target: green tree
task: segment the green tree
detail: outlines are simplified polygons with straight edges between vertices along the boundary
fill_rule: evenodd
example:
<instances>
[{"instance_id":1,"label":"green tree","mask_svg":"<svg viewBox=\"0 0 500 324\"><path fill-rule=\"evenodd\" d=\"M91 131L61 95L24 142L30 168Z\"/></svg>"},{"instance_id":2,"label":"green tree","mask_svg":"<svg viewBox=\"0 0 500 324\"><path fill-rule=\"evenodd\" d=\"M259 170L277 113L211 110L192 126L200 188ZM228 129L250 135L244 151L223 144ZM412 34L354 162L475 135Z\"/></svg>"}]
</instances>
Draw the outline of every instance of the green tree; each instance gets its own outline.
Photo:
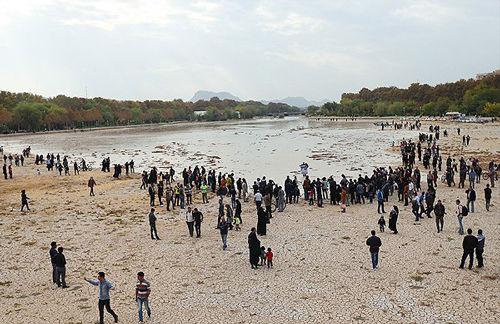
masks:
<instances>
[{"instance_id":1,"label":"green tree","mask_svg":"<svg viewBox=\"0 0 500 324\"><path fill-rule=\"evenodd\" d=\"M493 103L487 102L483 110L483 114L487 116L496 117L500 117L500 102L497 102Z\"/></svg>"},{"instance_id":2,"label":"green tree","mask_svg":"<svg viewBox=\"0 0 500 324\"><path fill-rule=\"evenodd\" d=\"M32 103L22 102L17 104L13 111L15 120L20 129L31 131L36 131L40 129L42 125L42 122L49 109L49 108L46 104L38 103Z\"/></svg>"}]
</instances>

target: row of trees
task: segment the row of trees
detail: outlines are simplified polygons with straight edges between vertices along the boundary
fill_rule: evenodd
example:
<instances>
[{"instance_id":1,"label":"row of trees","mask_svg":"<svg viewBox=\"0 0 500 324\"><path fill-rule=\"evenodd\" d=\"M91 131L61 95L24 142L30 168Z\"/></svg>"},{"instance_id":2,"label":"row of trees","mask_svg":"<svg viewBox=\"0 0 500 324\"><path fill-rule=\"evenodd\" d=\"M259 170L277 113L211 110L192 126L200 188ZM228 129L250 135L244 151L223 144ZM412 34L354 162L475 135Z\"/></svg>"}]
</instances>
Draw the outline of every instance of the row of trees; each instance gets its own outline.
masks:
<instances>
[{"instance_id":1,"label":"row of trees","mask_svg":"<svg viewBox=\"0 0 500 324\"><path fill-rule=\"evenodd\" d=\"M99 98L87 99L60 95L53 98L46 98L28 93L14 93L4 91L0 93L0 130L4 132L24 130L31 131L76 128L115 125L122 125L190 120L225 120L238 117L249 118L256 116L262 116L272 113L299 112L298 108L289 106L285 104L263 104L255 101L239 102L232 100L221 100L215 97L208 101L203 100L193 103L180 100L166 101L155 100L139 101L122 101ZM197 115L194 111L206 111L205 115Z\"/></svg>"},{"instance_id":2,"label":"row of trees","mask_svg":"<svg viewBox=\"0 0 500 324\"><path fill-rule=\"evenodd\" d=\"M413 84L408 89L401 89L394 87L384 87L371 90L364 88L357 93L343 93L340 103L333 102L325 103L322 107L310 106L307 113L336 116L380 116L403 115L423 115L438 116L450 111L457 111L469 115L500 116L500 75L478 80L461 80L456 82L437 85L433 87L426 84L422 85L417 83Z\"/></svg>"}]
</instances>

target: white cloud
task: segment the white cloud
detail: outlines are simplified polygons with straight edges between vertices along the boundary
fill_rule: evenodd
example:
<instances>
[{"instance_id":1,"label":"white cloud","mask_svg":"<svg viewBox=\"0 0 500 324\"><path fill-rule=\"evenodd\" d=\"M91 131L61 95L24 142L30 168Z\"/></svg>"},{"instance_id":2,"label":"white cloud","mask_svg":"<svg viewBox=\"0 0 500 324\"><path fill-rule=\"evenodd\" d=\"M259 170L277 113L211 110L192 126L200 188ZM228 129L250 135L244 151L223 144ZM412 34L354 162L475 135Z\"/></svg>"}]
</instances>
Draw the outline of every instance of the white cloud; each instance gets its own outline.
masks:
<instances>
[{"instance_id":1,"label":"white cloud","mask_svg":"<svg viewBox=\"0 0 500 324\"><path fill-rule=\"evenodd\" d=\"M449 20L460 20L466 17L464 13L460 10L456 8L450 7L436 2L422 1L417 1L412 3L406 7L396 9L391 12L394 16L404 19L409 19L421 21L426 22L441 22Z\"/></svg>"},{"instance_id":2,"label":"white cloud","mask_svg":"<svg viewBox=\"0 0 500 324\"><path fill-rule=\"evenodd\" d=\"M254 13L262 20L257 24L265 30L275 32L287 36L293 35L305 32L314 32L326 22L319 18L302 15L295 12L290 12L283 16L280 16L274 13L279 11L265 6L261 4L255 8Z\"/></svg>"},{"instance_id":3,"label":"white cloud","mask_svg":"<svg viewBox=\"0 0 500 324\"><path fill-rule=\"evenodd\" d=\"M266 55L277 57L284 60L299 63L311 68L333 67L339 70L344 70L353 72L362 70L365 67L361 60L352 55L340 52L317 50L301 49L296 47L284 52L266 52Z\"/></svg>"},{"instance_id":4,"label":"white cloud","mask_svg":"<svg viewBox=\"0 0 500 324\"><path fill-rule=\"evenodd\" d=\"M129 1L113 0L73 0L69 1L59 0L20 0L16 1L6 0L0 0L0 25L8 25L20 17L27 17L44 14L50 10L54 13L55 19L67 25L85 25L106 30L111 30L120 25L127 25L148 24L161 26L171 23L174 19L183 20L199 24L206 29L205 25L216 21L215 11L220 7L217 3L208 1L200 1L187 6L182 2L154 0L133 0Z\"/></svg>"},{"instance_id":5,"label":"white cloud","mask_svg":"<svg viewBox=\"0 0 500 324\"><path fill-rule=\"evenodd\" d=\"M172 1L146 0L138 0L126 2L118 0L96 0L74 1L74 0L64 5L71 15L70 18L62 19L63 23L70 25L87 25L102 29L111 30L118 26L123 25L149 24L162 26L171 22L176 18L184 18L190 21L202 24L216 21L213 11L217 9L218 5L210 2L198 2L189 7L176 6Z\"/></svg>"}]
</instances>

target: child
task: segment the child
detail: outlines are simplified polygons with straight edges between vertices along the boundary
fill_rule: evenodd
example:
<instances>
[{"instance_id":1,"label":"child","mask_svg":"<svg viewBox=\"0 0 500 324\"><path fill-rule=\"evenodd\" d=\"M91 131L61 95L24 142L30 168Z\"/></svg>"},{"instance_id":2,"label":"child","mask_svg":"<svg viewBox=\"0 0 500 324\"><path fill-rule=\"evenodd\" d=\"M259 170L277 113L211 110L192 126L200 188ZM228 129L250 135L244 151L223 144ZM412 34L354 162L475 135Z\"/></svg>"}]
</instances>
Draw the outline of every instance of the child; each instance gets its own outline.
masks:
<instances>
[{"instance_id":1,"label":"child","mask_svg":"<svg viewBox=\"0 0 500 324\"><path fill-rule=\"evenodd\" d=\"M265 265L266 263L266 255L265 248L263 245L261 248L260 258L261 260L261 266Z\"/></svg>"},{"instance_id":2,"label":"child","mask_svg":"<svg viewBox=\"0 0 500 324\"><path fill-rule=\"evenodd\" d=\"M268 268L272 268L273 266L273 252L271 252L271 248L268 248L266 255Z\"/></svg>"},{"instance_id":3,"label":"child","mask_svg":"<svg viewBox=\"0 0 500 324\"><path fill-rule=\"evenodd\" d=\"M380 227L380 232L384 232L384 228L386 223L383 214L378 221L378 223Z\"/></svg>"},{"instance_id":4,"label":"child","mask_svg":"<svg viewBox=\"0 0 500 324\"><path fill-rule=\"evenodd\" d=\"M235 217L234 219L235 229L237 231L241 230L240 229L241 219L239 217Z\"/></svg>"},{"instance_id":5,"label":"child","mask_svg":"<svg viewBox=\"0 0 500 324\"><path fill-rule=\"evenodd\" d=\"M315 190L311 189L309 191L309 205L314 205L314 191Z\"/></svg>"}]
</instances>

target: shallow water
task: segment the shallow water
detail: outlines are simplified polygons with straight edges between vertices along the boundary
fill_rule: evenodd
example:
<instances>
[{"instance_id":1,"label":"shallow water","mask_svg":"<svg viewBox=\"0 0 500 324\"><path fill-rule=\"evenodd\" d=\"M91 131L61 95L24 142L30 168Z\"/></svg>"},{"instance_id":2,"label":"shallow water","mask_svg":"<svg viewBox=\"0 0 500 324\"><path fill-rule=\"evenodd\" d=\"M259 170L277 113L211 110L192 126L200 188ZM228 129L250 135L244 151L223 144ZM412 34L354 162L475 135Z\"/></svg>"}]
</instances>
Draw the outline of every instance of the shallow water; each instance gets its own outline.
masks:
<instances>
[{"instance_id":1,"label":"shallow water","mask_svg":"<svg viewBox=\"0 0 500 324\"><path fill-rule=\"evenodd\" d=\"M282 119L264 119L194 124L160 125L111 129L98 129L93 131L25 135L0 137L0 143L7 152L19 152L30 144L33 154L61 153L67 155L72 159L82 157L98 166L103 157L110 156L112 164L122 163L133 158L136 163L136 172L154 165L162 169L166 169L173 165L177 172L181 172L183 167L199 165L212 166L243 176L250 180L263 176L280 181L288 175L299 175L299 165L304 161L310 165L309 174L314 177L334 175L337 180L341 173L353 176L366 173L370 174L374 167L391 164L400 159L398 154L386 151L394 139L397 143L401 138L415 137L417 132L404 130L397 131L387 130L382 132L372 121L320 121L297 117L289 117Z\"/></svg>"}]
</instances>

